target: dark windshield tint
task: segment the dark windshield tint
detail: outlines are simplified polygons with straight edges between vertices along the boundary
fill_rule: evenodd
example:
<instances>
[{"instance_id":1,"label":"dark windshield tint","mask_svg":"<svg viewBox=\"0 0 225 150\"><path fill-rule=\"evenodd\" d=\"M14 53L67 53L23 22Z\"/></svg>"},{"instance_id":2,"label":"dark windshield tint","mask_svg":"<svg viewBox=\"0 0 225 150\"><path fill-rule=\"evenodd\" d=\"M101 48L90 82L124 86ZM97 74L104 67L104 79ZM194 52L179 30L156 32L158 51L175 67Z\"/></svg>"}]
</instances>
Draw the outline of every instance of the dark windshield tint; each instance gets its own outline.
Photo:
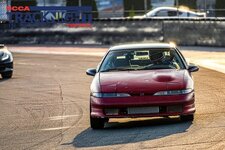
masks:
<instances>
[{"instance_id":1,"label":"dark windshield tint","mask_svg":"<svg viewBox=\"0 0 225 150\"><path fill-rule=\"evenodd\" d=\"M132 50L128 50L112 51L109 52L102 63L100 70L101 71L117 71L136 70L141 70L162 69L184 69L184 67L182 61L177 53L174 49L141 49L137 50L136 49Z\"/></svg>"}]
</instances>

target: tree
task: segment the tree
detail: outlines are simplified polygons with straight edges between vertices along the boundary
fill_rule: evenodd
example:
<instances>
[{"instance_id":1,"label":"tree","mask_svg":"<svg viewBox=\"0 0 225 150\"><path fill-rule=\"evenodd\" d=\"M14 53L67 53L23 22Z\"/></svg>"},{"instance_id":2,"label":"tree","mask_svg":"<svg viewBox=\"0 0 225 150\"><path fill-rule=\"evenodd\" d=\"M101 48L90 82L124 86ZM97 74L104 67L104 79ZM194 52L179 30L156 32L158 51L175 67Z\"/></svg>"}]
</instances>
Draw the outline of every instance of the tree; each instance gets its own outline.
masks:
<instances>
[{"instance_id":1,"label":"tree","mask_svg":"<svg viewBox=\"0 0 225 150\"><path fill-rule=\"evenodd\" d=\"M67 0L66 2L66 6L78 6L79 5L79 1L77 0Z\"/></svg>"},{"instance_id":2,"label":"tree","mask_svg":"<svg viewBox=\"0 0 225 150\"><path fill-rule=\"evenodd\" d=\"M191 9L196 9L197 8L197 4L196 0L175 0L175 6L177 6L177 1L178 3L178 5L181 6L185 6Z\"/></svg>"},{"instance_id":3,"label":"tree","mask_svg":"<svg viewBox=\"0 0 225 150\"><path fill-rule=\"evenodd\" d=\"M225 4L224 0L216 0L216 2L215 9L220 9L220 10L217 10L216 10L215 15L216 13L216 17L225 17L225 10ZM224 9L224 10L221 10L222 9Z\"/></svg>"},{"instance_id":4,"label":"tree","mask_svg":"<svg viewBox=\"0 0 225 150\"><path fill-rule=\"evenodd\" d=\"M98 14L96 2L95 0L81 0L81 6L92 6L92 8L93 14L92 12L93 18L97 18L98 16ZM79 0L67 0L67 1L66 5L69 6L79 6Z\"/></svg>"},{"instance_id":5,"label":"tree","mask_svg":"<svg viewBox=\"0 0 225 150\"><path fill-rule=\"evenodd\" d=\"M125 0L123 1L124 3L124 16L126 17L131 15L132 16L137 15L141 15L145 13L145 1L148 3L146 3L147 7L147 10L150 10L152 8L151 5L151 0Z\"/></svg>"}]
</instances>

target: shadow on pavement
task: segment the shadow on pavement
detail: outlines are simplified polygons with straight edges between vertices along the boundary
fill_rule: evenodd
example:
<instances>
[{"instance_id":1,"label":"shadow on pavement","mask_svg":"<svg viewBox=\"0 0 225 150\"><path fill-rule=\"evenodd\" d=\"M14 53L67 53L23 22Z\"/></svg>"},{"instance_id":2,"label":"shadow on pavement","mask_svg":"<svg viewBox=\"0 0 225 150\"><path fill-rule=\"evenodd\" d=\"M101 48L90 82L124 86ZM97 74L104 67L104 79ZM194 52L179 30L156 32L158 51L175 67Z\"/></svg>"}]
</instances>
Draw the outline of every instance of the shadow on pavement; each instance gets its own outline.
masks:
<instances>
[{"instance_id":1,"label":"shadow on pavement","mask_svg":"<svg viewBox=\"0 0 225 150\"><path fill-rule=\"evenodd\" d=\"M192 123L190 122L181 122L179 118L175 118L171 119L167 118L159 118L155 119L151 119L138 121L131 121L123 123L113 122L111 122L106 125L106 129L98 130L93 130L89 128L85 130L75 137L72 143L66 143L62 145L74 144L72 145L75 147L87 147L106 146L111 145L122 144L133 143L143 141L152 140L165 137L171 135L184 132L190 127Z\"/></svg>"},{"instance_id":2,"label":"shadow on pavement","mask_svg":"<svg viewBox=\"0 0 225 150\"><path fill-rule=\"evenodd\" d=\"M0 82L3 82L8 80L10 79L6 79L0 78Z\"/></svg>"}]
</instances>

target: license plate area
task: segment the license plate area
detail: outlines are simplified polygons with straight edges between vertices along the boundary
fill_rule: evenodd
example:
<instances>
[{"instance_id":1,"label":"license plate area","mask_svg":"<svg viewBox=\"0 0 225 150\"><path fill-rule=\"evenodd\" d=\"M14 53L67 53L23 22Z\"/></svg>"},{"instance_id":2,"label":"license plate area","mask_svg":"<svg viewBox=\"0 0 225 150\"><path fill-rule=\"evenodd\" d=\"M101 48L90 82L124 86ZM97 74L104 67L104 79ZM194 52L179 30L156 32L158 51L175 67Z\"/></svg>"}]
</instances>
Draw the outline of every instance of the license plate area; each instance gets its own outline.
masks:
<instances>
[{"instance_id":1,"label":"license plate area","mask_svg":"<svg viewBox=\"0 0 225 150\"><path fill-rule=\"evenodd\" d=\"M159 113L159 107L157 106L153 106L155 107L129 107L127 110L129 115L130 114L150 114Z\"/></svg>"}]
</instances>

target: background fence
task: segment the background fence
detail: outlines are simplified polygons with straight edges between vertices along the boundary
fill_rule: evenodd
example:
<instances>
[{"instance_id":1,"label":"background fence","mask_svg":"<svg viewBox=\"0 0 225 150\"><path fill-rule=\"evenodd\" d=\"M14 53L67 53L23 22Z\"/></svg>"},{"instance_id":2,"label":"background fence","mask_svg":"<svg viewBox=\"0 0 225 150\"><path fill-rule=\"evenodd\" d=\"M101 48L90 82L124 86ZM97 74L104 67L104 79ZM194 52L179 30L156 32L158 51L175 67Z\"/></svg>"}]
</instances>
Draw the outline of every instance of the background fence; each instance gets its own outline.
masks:
<instances>
[{"instance_id":1,"label":"background fence","mask_svg":"<svg viewBox=\"0 0 225 150\"><path fill-rule=\"evenodd\" d=\"M225 31L225 3L224 0L103 0L28 0L15 0L11 1L0 0L8 5L14 5L18 6L22 5L37 6L47 6L51 5L58 6L82 6L91 5L93 9L93 17L97 18L105 16L99 13L105 13L106 16L110 15L115 17L120 15L125 16L141 15L156 7L163 6L172 5L177 7L182 6L186 6L192 10L197 11L202 11L207 12L209 18L197 19L163 19L165 20L157 19L94 19L93 22L92 28L68 28L63 24L40 28L23 28L9 29L8 26L7 21L0 21L0 43L11 44L91 44L113 44L133 42L164 42L173 41L180 45L203 46L225 46L225 39L223 38ZM101 9L99 2L106 2L109 1L108 6ZM220 17L224 17L224 18L214 18L214 16Z\"/></svg>"},{"instance_id":2,"label":"background fence","mask_svg":"<svg viewBox=\"0 0 225 150\"><path fill-rule=\"evenodd\" d=\"M225 17L225 4L224 0L0 0L0 6L2 11L5 6L3 5L1 8L1 4L14 5L15 6L92 6L93 14L93 18L98 18L123 17L139 15L142 15L153 9L157 7L167 6L180 7L185 7L196 12L206 12L208 17Z\"/></svg>"}]
</instances>

